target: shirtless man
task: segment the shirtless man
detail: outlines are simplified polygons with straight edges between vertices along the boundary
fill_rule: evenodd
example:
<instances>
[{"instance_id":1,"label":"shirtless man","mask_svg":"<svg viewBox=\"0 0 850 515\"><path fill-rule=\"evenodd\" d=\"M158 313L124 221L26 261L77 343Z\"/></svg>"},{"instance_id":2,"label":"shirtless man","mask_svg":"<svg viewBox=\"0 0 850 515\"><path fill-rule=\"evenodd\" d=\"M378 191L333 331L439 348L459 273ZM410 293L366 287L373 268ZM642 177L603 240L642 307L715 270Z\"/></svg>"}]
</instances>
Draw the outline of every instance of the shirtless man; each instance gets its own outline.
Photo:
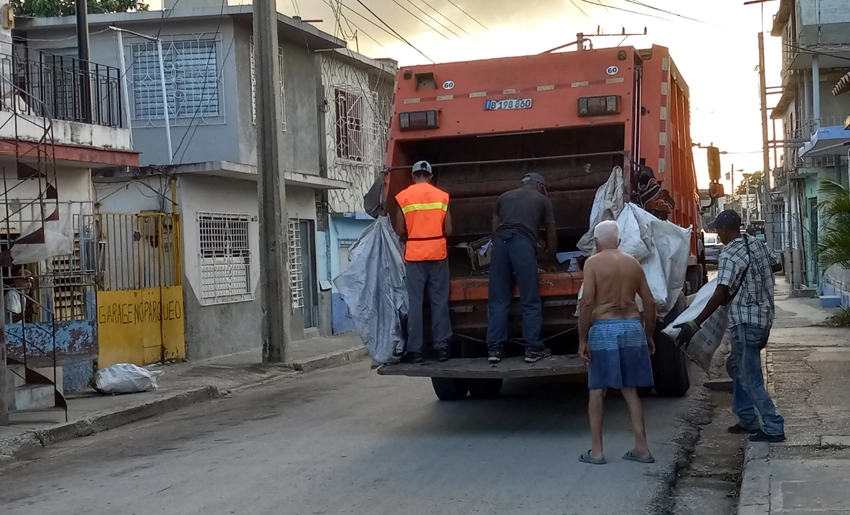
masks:
<instances>
[{"instance_id":1,"label":"shirtless man","mask_svg":"<svg viewBox=\"0 0 850 515\"><path fill-rule=\"evenodd\" d=\"M604 221L594 228L594 237L597 253L585 262L583 292L580 302L579 325L579 356L588 364L589 405L588 409L593 447L580 457L580 461L593 464L605 464L602 439L602 429L605 394L608 388L620 389L628 407L635 437L635 448L624 455L623 459L646 463L655 462L647 446L642 407L636 388L654 386L650 357L655 351L653 336L656 316L655 303L642 268L635 258L618 250L620 239L616 221ZM641 313L635 301L636 295L640 296L644 309L644 324L641 326Z\"/></svg>"}]
</instances>

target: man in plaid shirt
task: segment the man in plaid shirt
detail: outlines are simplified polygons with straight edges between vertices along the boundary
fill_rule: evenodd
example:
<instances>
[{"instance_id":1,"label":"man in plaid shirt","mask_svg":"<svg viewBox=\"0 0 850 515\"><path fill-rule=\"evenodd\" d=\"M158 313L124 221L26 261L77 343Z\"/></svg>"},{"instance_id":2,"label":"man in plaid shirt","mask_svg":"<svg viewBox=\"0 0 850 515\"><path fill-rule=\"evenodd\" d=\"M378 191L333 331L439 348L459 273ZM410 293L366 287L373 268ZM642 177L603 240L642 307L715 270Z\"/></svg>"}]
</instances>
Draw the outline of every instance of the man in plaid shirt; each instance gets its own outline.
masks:
<instances>
[{"instance_id":1,"label":"man in plaid shirt","mask_svg":"<svg viewBox=\"0 0 850 515\"><path fill-rule=\"evenodd\" d=\"M760 239L740 233L741 218L734 210L722 211L708 228L715 230L725 247L720 256L716 290L704 310L693 320L678 326L682 330L676 340L679 345L686 345L704 322L722 305L729 305L729 326L732 351L727 362L727 369L734 385L733 410L740 422L727 429L731 433L739 434L748 433L751 441L781 442L785 440L783 418L777 414L774 404L766 390L762 371L760 353L767 343L774 316L774 272L781 271L781 265L773 254Z\"/></svg>"}]
</instances>

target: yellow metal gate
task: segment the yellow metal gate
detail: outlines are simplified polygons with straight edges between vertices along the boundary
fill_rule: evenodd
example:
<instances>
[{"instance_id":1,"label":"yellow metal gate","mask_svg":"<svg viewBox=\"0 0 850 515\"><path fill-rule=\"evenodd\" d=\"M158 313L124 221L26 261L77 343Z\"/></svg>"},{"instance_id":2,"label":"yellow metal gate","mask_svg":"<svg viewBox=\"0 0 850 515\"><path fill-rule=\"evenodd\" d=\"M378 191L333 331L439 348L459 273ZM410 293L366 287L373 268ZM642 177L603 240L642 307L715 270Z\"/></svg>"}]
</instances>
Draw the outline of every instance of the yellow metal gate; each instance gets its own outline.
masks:
<instances>
[{"instance_id":1,"label":"yellow metal gate","mask_svg":"<svg viewBox=\"0 0 850 515\"><path fill-rule=\"evenodd\" d=\"M102 277L97 295L97 309L100 368L118 363L148 364L158 361L185 357L185 334L182 281L179 214L152 212L148 213L102 213L98 215Z\"/></svg>"}]
</instances>

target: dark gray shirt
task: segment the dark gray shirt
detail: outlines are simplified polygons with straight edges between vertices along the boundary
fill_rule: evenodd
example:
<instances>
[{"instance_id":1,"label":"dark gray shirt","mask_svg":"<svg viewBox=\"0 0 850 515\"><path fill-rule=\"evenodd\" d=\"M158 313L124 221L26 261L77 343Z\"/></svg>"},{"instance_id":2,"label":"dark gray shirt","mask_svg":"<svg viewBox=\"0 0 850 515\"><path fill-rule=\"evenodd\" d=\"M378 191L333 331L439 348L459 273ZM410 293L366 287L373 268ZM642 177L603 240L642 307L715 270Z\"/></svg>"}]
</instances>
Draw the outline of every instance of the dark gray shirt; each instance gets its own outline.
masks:
<instances>
[{"instance_id":1,"label":"dark gray shirt","mask_svg":"<svg viewBox=\"0 0 850 515\"><path fill-rule=\"evenodd\" d=\"M541 228L550 223L555 223L552 205L549 198L534 189L522 187L505 193L497 199L493 214L499 218L499 224L497 231L514 229L530 237L536 243Z\"/></svg>"}]
</instances>

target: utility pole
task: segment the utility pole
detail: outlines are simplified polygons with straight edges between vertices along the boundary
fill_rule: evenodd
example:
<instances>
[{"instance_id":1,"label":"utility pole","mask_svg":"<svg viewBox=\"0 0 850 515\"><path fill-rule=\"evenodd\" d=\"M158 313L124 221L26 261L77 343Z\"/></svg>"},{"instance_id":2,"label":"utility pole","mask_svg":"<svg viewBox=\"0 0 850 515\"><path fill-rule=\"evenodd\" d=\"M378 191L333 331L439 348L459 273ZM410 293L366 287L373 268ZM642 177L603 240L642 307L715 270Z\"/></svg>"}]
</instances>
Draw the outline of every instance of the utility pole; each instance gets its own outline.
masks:
<instances>
[{"instance_id":1,"label":"utility pole","mask_svg":"<svg viewBox=\"0 0 850 515\"><path fill-rule=\"evenodd\" d=\"M260 225L260 267L264 274L261 290L263 357L265 363L291 363L290 340L290 328L291 304L288 268L288 220L286 208L285 182L280 164L280 151L282 134L280 121L281 113L278 53L277 13L275 0L253 0L253 20L255 68L257 127L258 187Z\"/></svg>"},{"instance_id":2,"label":"utility pole","mask_svg":"<svg viewBox=\"0 0 850 515\"><path fill-rule=\"evenodd\" d=\"M764 32L759 32L758 37L759 63L759 87L761 106L762 138L763 142L763 170L762 185L765 196L763 210L760 215L764 221L765 241L770 249L774 251L772 209L772 196L770 192L770 178L771 174L769 148L767 106L767 95L765 61L764 38Z\"/></svg>"},{"instance_id":3,"label":"utility pole","mask_svg":"<svg viewBox=\"0 0 850 515\"><path fill-rule=\"evenodd\" d=\"M81 122L92 123L92 108L91 81L89 74L90 49L88 24L87 17L87 0L76 0L75 4L76 14L76 34L78 53L78 60L80 83L80 107L82 118Z\"/></svg>"}]
</instances>

